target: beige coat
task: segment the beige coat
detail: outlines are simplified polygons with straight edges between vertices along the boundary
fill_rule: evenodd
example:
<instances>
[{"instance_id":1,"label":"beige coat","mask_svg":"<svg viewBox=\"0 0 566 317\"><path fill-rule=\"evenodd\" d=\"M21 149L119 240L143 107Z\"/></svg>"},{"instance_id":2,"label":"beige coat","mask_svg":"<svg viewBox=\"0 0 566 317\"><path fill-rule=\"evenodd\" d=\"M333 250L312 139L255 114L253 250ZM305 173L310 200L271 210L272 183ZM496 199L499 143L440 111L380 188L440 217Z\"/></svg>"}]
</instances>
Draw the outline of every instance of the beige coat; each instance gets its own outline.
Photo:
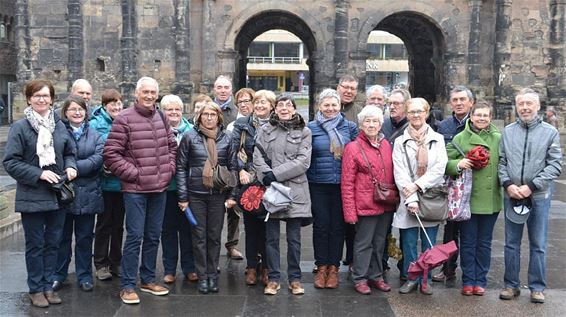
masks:
<instances>
[{"instance_id":1,"label":"beige coat","mask_svg":"<svg viewBox=\"0 0 566 317\"><path fill-rule=\"evenodd\" d=\"M262 180L264 172L272 171L278 182L291 188L292 201L291 206L288 210L275 213L269 216L272 218L289 218L312 217L310 195L306 172L310 165L312 145L311 146L312 139L311 132L306 126L301 130L288 130L269 124L265 124L258 130L255 142L263 147L268 157L272 162L272 168L267 165L261 153L256 146L254 150L253 162L259 179Z\"/></svg>"}]
</instances>

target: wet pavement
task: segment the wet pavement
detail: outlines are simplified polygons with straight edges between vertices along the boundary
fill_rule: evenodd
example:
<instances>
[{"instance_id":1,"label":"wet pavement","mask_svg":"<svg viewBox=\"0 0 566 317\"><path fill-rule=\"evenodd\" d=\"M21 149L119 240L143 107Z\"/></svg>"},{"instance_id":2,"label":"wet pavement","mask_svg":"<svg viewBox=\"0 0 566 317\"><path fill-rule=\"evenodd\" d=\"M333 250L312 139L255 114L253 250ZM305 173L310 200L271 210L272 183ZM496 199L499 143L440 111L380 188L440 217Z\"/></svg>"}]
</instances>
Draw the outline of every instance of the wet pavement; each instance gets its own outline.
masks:
<instances>
[{"instance_id":1,"label":"wet pavement","mask_svg":"<svg viewBox=\"0 0 566 317\"><path fill-rule=\"evenodd\" d=\"M94 291L89 293L82 292L77 285L73 261L65 287L59 292L64 304L42 309L31 306L27 293L26 275L24 254L25 244L22 230L0 241L0 316L428 316L566 316L566 229L566 177L564 174L556 183L555 195L551 207L548 239L546 304L533 304L529 302L529 289L523 284L521 296L517 300L503 301L497 297L503 285L504 264L503 259L504 231L503 214L499 216L494 233L491 270L488 276L488 289L483 297L473 296L467 297L460 295L461 281L459 268L456 280L433 284L434 295L428 296L417 293L402 295L398 293L399 286L398 271L394 268L386 276L393 288L388 294L374 290L370 296L359 295L354 290L345 267L341 268L339 289L333 290L321 290L313 288L313 265L312 226L302 229L302 270L305 295L295 296L288 291L284 272L282 276L282 288L277 296L264 296L262 286L245 286L245 261L228 260L223 249L221 256L220 293L201 296L196 289L196 284L181 280L182 273L178 272L176 282L170 286L171 291L168 296L160 297L138 292L142 303L138 305L124 305L119 298L120 284L117 277L110 281L94 281ZM528 256L526 232L523 236L521 281L526 284ZM0 182L6 190L13 190L15 183L8 177L0 177ZM281 236L282 268L285 271L285 233ZM157 277L161 281L163 271L159 254ZM244 247L243 224L239 246ZM392 259L389 266L396 267ZM439 242L443 235L439 231Z\"/></svg>"}]
</instances>

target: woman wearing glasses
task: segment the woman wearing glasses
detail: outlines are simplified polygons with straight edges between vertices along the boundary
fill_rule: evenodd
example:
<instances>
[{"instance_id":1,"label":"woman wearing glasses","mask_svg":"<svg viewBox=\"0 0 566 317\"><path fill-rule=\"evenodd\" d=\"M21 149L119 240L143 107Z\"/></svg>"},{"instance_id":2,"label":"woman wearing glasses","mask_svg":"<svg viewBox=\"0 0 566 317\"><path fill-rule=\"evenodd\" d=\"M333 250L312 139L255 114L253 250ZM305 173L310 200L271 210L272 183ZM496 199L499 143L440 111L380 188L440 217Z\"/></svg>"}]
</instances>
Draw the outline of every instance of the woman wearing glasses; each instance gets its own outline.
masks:
<instances>
[{"instance_id":1,"label":"woman wearing glasses","mask_svg":"<svg viewBox=\"0 0 566 317\"><path fill-rule=\"evenodd\" d=\"M56 291L60 289L67 277L69 265L71 261L73 233L75 237L75 270L80 289L88 293L93 290L92 259L95 215L104 212L100 175L103 161L103 153L104 141L96 131L88 126L88 109L85 100L79 96L71 95L63 103L61 113L69 134L74 141L76 148L76 160L78 172L78 176L73 182L76 196L72 203L65 208L67 213L64 226L63 237L59 245L56 270L54 276L53 289Z\"/></svg>"},{"instance_id":2,"label":"woman wearing glasses","mask_svg":"<svg viewBox=\"0 0 566 317\"><path fill-rule=\"evenodd\" d=\"M94 264L96 271L96 277L100 280L109 280L114 275L120 278L121 274L122 244L125 209L120 180L107 169L103 166L102 175L101 179L102 185L102 193L104 201L104 213L97 215L95 231L94 250ZM93 111L89 124L93 128L100 134L105 143L109 133L114 119L120 112L123 108L123 100L121 95L116 89L106 89L102 95L102 105Z\"/></svg>"},{"instance_id":3,"label":"woman wearing glasses","mask_svg":"<svg viewBox=\"0 0 566 317\"><path fill-rule=\"evenodd\" d=\"M276 100L274 113L270 117L269 122L258 129L253 158L254 167L258 177L266 187L275 181L291 188L291 202L289 207L285 210L271 214L266 224L266 252L268 271L268 284L263 291L265 295L276 295L280 288L280 254L279 250L280 222L284 220L286 227L287 249L287 265L288 289L295 295L305 294L301 283L300 255L301 251L301 226L302 218L311 218L311 203L306 172L310 165L311 157L311 132L300 115L296 113L296 105L291 96L283 95ZM264 149L265 155L260 149Z\"/></svg>"},{"instance_id":4,"label":"woman wearing glasses","mask_svg":"<svg viewBox=\"0 0 566 317\"><path fill-rule=\"evenodd\" d=\"M401 201L393 220L393 226L399 228L402 243L403 261L402 277L406 277L409 264L417 259L417 245L420 228L418 221L414 215L418 210L418 203L417 190L425 191L430 188L444 183L444 173L447 162L447 158L443 136L435 132L426 122L431 107L424 98L411 98L405 104L405 109L409 123L403 134L395 140L393 155L395 181L400 192ZM440 222L422 222L434 246L438 229ZM399 292L405 294L415 290L419 284L419 280L408 280L401 287ZM431 276L428 276L428 284L421 283L420 291L424 294L432 295ZM421 231L421 248L423 252L431 247L425 236ZM414 180L411 175L415 176Z\"/></svg>"},{"instance_id":5,"label":"woman wearing glasses","mask_svg":"<svg viewBox=\"0 0 566 317\"><path fill-rule=\"evenodd\" d=\"M42 307L61 303L61 298L52 290L53 279L57 258L57 254L65 220L65 211L59 203L51 185L59 182L64 173L70 181L77 176L75 156L75 145L59 117L52 108L55 92L51 82L44 80L32 80L25 85L24 92L28 105L24 110L24 118L16 122L11 126L7 140L3 162L6 172L17 181L15 204L15 211L20 212L25 239L25 255L29 296L33 306Z\"/></svg>"},{"instance_id":6,"label":"woman wearing glasses","mask_svg":"<svg viewBox=\"0 0 566 317\"><path fill-rule=\"evenodd\" d=\"M233 191L218 188L213 181L213 170L217 165L226 167L232 173L235 179L234 153L232 149L232 134L223 130L223 112L217 104L211 101L207 101L196 115L194 128L185 133L179 145L177 153L176 177L178 201L179 208L184 212L189 205L197 222L191 229L195 266L198 279L198 291L203 294L219 292L217 267L218 267L221 244L221 235L226 209L234 206Z\"/></svg>"},{"instance_id":7,"label":"woman wearing glasses","mask_svg":"<svg viewBox=\"0 0 566 317\"><path fill-rule=\"evenodd\" d=\"M237 119L247 116L251 114L253 110L253 103L255 92L252 88L242 88L236 92L234 97L236 101L236 105L238 110ZM233 122L229 123L226 129L229 131L233 131L235 122L234 120Z\"/></svg>"}]
</instances>

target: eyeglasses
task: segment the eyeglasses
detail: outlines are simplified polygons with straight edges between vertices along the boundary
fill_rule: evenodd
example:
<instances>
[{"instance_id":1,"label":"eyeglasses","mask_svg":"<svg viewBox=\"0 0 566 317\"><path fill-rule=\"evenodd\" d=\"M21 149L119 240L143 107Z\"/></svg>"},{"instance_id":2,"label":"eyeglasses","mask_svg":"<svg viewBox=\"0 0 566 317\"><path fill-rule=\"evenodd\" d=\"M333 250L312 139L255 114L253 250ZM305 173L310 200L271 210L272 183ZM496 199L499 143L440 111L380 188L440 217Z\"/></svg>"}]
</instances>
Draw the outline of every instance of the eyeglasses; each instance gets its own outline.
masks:
<instances>
[{"instance_id":1,"label":"eyeglasses","mask_svg":"<svg viewBox=\"0 0 566 317\"><path fill-rule=\"evenodd\" d=\"M353 91L357 91L357 87L352 86L348 86L341 84L338 85L341 86L343 89Z\"/></svg>"},{"instance_id":2,"label":"eyeglasses","mask_svg":"<svg viewBox=\"0 0 566 317\"><path fill-rule=\"evenodd\" d=\"M215 118L219 115L216 113L203 113L202 112L201 117L210 118Z\"/></svg>"},{"instance_id":3,"label":"eyeglasses","mask_svg":"<svg viewBox=\"0 0 566 317\"><path fill-rule=\"evenodd\" d=\"M427 111L421 110L414 110L412 111L408 111L407 113L412 116L419 116Z\"/></svg>"},{"instance_id":4,"label":"eyeglasses","mask_svg":"<svg viewBox=\"0 0 566 317\"><path fill-rule=\"evenodd\" d=\"M293 102L287 101L285 102L280 102L275 106L278 108L294 108L294 107L292 103Z\"/></svg>"},{"instance_id":5,"label":"eyeglasses","mask_svg":"<svg viewBox=\"0 0 566 317\"><path fill-rule=\"evenodd\" d=\"M85 109L81 108L69 108L68 107L67 112L72 113L84 113L85 111Z\"/></svg>"},{"instance_id":6,"label":"eyeglasses","mask_svg":"<svg viewBox=\"0 0 566 317\"><path fill-rule=\"evenodd\" d=\"M246 100L241 100L237 102L237 105L246 104L250 104L252 101L249 99L244 99Z\"/></svg>"},{"instance_id":7,"label":"eyeglasses","mask_svg":"<svg viewBox=\"0 0 566 317\"><path fill-rule=\"evenodd\" d=\"M474 113L472 116L479 118L488 118L491 116L488 114L484 114Z\"/></svg>"},{"instance_id":8,"label":"eyeglasses","mask_svg":"<svg viewBox=\"0 0 566 317\"><path fill-rule=\"evenodd\" d=\"M396 102L393 101L389 103L391 107L392 106L396 106L394 107L401 106L405 103L403 102Z\"/></svg>"},{"instance_id":9,"label":"eyeglasses","mask_svg":"<svg viewBox=\"0 0 566 317\"><path fill-rule=\"evenodd\" d=\"M31 98L36 101L38 101L42 99L46 100L50 100L51 98L51 96L49 95L33 95Z\"/></svg>"}]
</instances>

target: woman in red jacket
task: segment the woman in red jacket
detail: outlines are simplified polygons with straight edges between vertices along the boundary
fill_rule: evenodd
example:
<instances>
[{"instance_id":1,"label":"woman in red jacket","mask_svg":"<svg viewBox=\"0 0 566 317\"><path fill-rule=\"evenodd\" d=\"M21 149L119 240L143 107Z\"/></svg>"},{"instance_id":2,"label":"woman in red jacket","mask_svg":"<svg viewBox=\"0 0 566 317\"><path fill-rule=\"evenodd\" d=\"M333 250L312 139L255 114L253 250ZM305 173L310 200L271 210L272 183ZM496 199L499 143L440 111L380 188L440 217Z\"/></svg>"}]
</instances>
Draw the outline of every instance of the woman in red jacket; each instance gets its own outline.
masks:
<instances>
[{"instance_id":1,"label":"woman in red jacket","mask_svg":"<svg viewBox=\"0 0 566 317\"><path fill-rule=\"evenodd\" d=\"M358 115L359 126L361 131L355 141L349 143L345 148L342 165L341 188L345 223L355 224L356 232L354 243L354 256L352 276L356 291L366 295L371 293L369 285L387 293L391 288L383 279L382 257L389 225L391 222L396 205L381 204L374 201L374 185L372 177L376 182L394 184L393 176L392 147L380 131L383 123L383 114L381 109L375 106L370 105L363 108Z\"/></svg>"}]
</instances>

